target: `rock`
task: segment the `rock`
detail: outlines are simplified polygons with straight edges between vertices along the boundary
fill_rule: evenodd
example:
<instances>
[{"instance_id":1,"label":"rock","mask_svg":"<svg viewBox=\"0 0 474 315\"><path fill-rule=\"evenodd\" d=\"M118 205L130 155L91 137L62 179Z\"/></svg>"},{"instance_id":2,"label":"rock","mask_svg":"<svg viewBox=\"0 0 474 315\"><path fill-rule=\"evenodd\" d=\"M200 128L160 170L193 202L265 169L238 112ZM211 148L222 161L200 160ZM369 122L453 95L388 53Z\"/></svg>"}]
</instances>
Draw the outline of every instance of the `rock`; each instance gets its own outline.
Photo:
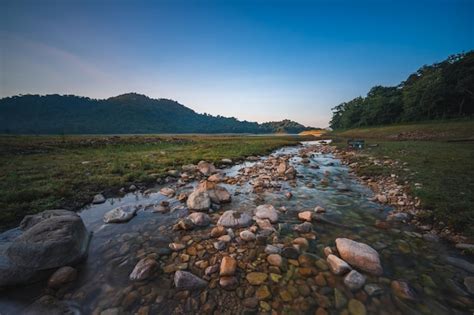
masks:
<instances>
[{"instance_id":1,"label":"rock","mask_svg":"<svg viewBox=\"0 0 474 315\"><path fill-rule=\"evenodd\" d=\"M68 214L56 216L51 216L39 221L35 225L27 224L29 228L14 240L6 251L8 257L13 264L27 269L44 270L75 264L85 257L88 247L90 234L86 229L82 220L76 213L70 212Z\"/></svg>"},{"instance_id":2,"label":"rock","mask_svg":"<svg viewBox=\"0 0 474 315\"><path fill-rule=\"evenodd\" d=\"M328 246L326 246L323 251L324 251L324 254L326 257L333 253L332 249Z\"/></svg>"},{"instance_id":3,"label":"rock","mask_svg":"<svg viewBox=\"0 0 474 315\"><path fill-rule=\"evenodd\" d=\"M267 258L267 262L271 265L279 267L281 267L283 262L283 257L278 254L269 254Z\"/></svg>"},{"instance_id":4,"label":"rock","mask_svg":"<svg viewBox=\"0 0 474 315\"><path fill-rule=\"evenodd\" d=\"M55 271L50 277L48 281L48 287L54 289L58 289L63 286L63 285L73 281L77 278L77 271L75 268L68 266L64 266Z\"/></svg>"},{"instance_id":5,"label":"rock","mask_svg":"<svg viewBox=\"0 0 474 315\"><path fill-rule=\"evenodd\" d=\"M406 221L410 219L410 216L406 213L398 212L400 213L391 213L391 214L387 216L386 220L388 221L397 222L401 222Z\"/></svg>"},{"instance_id":6,"label":"rock","mask_svg":"<svg viewBox=\"0 0 474 315\"><path fill-rule=\"evenodd\" d=\"M160 189L160 194L161 194L168 197L173 197L175 194L175 190L171 188L167 187L165 187Z\"/></svg>"},{"instance_id":7,"label":"rock","mask_svg":"<svg viewBox=\"0 0 474 315\"><path fill-rule=\"evenodd\" d=\"M175 251L179 251L185 248L186 246L184 244L178 243L170 243L169 246L171 250Z\"/></svg>"},{"instance_id":8,"label":"rock","mask_svg":"<svg viewBox=\"0 0 474 315\"><path fill-rule=\"evenodd\" d=\"M180 219L177 224L176 223L175 229L188 230L190 230L194 228L194 224L192 220L189 218L183 218L185 219Z\"/></svg>"},{"instance_id":9,"label":"rock","mask_svg":"<svg viewBox=\"0 0 474 315\"><path fill-rule=\"evenodd\" d=\"M378 202L383 203L387 203L388 201L387 197L385 195L379 194L380 195L376 195L375 198L376 198Z\"/></svg>"},{"instance_id":10,"label":"rock","mask_svg":"<svg viewBox=\"0 0 474 315\"><path fill-rule=\"evenodd\" d=\"M383 294L384 290L379 286L376 284L366 284L364 287L364 291L370 296L377 296Z\"/></svg>"},{"instance_id":11,"label":"rock","mask_svg":"<svg viewBox=\"0 0 474 315\"><path fill-rule=\"evenodd\" d=\"M320 206L316 206L314 210L316 213L323 213L327 211L322 207Z\"/></svg>"},{"instance_id":12,"label":"rock","mask_svg":"<svg viewBox=\"0 0 474 315\"><path fill-rule=\"evenodd\" d=\"M240 237L240 238L245 241L254 241L256 238L255 234L250 231L246 230L243 231L239 233Z\"/></svg>"},{"instance_id":13,"label":"rock","mask_svg":"<svg viewBox=\"0 0 474 315\"><path fill-rule=\"evenodd\" d=\"M284 162L282 162L278 165L277 170L278 174L283 175L284 175L287 169L287 164Z\"/></svg>"},{"instance_id":14,"label":"rock","mask_svg":"<svg viewBox=\"0 0 474 315\"><path fill-rule=\"evenodd\" d=\"M297 237L299 238L295 238L292 242L292 244L296 247L301 250L305 250L308 249L309 245L309 243L307 239L302 237Z\"/></svg>"},{"instance_id":15,"label":"rock","mask_svg":"<svg viewBox=\"0 0 474 315\"><path fill-rule=\"evenodd\" d=\"M346 275L344 279L344 283L350 290L354 291L358 290L364 286L366 279L366 277L355 270L352 270Z\"/></svg>"},{"instance_id":16,"label":"rock","mask_svg":"<svg viewBox=\"0 0 474 315\"><path fill-rule=\"evenodd\" d=\"M211 218L207 214L200 212L194 212L196 213L191 213L187 218L192 221L193 224L200 227L204 227L210 225L211 221Z\"/></svg>"},{"instance_id":17,"label":"rock","mask_svg":"<svg viewBox=\"0 0 474 315\"><path fill-rule=\"evenodd\" d=\"M221 236L217 239L220 241L227 243L231 241L232 239L233 238L229 235L224 235L222 236Z\"/></svg>"},{"instance_id":18,"label":"rock","mask_svg":"<svg viewBox=\"0 0 474 315\"><path fill-rule=\"evenodd\" d=\"M222 241L216 241L218 242L214 242L213 245L215 249L221 251L219 250L224 250L226 246L226 242Z\"/></svg>"},{"instance_id":19,"label":"rock","mask_svg":"<svg viewBox=\"0 0 474 315\"><path fill-rule=\"evenodd\" d=\"M446 257L445 260L450 264L458 268L463 269L468 272L474 274L474 264L462 259L453 257Z\"/></svg>"},{"instance_id":20,"label":"rock","mask_svg":"<svg viewBox=\"0 0 474 315\"><path fill-rule=\"evenodd\" d=\"M335 305L336 309L340 309L347 305L347 300L343 293L338 289L336 287L334 290Z\"/></svg>"},{"instance_id":21,"label":"rock","mask_svg":"<svg viewBox=\"0 0 474 315\"><path fill-rule=\"evenodd\" d=\"M263 285L258 288L255 293L255 297L259 300L264 300L269 298L272 296L270 291L268 287L269 286Z\"/></svg>"},{"instance_id":22,"label":"rock","mask_svg":"<svg viewBox=\"0 0 474 315\"><path fill-rule=\"evenodd\" d=\"M299 219L304 221L311 222L312 220L312 212L310 211L304 211L299 213L298 212L298 217Z\"/></svg>"},{"instance_id":23,"label":"rock","mask_svg":"<svg viewBox=\"0 0 474 315\"><path fill-rule=\"evenodd\" d=\"M211 205L211 201L210 197L208 193L204 191L196 190L189 195L187 201L186 200L187 205L190 210L203 211L207 210L209 209Z\"/></svg>"},{"instance_id":24,"label":"rock","mask_svg":"<svg viewBox=\"0 0 474 315\"><path fill-rule=\"evenodd\" d=\"M351 268L345 261L334 255L331 254L327 256L327 262L332 272L337 275L341 275L346 273L350 271L352 269Z\"/></svg>"},{"instance_id":25,"label":"rock","mask_svg":"<svg viewBox=\"0 0 474 315\"><path fill-rule=\"evenodd\" d=\"M198 289L206 287L208 283L204 280L191 273L186 271L179 270L175 272L174 278L174 282L177 289L182 290L189 290Z\"/></svg>"},{"instance_id":26,"label":"rock","mask_svg":"<svg viewBox=\"0 0 474 315\"><path fill-rule=\"evenodd\" d=\"M131 281L132 280L137 280L139 281L149 279L158 269L158 264L156 260L151 258L144 258L139 261L134 268L129 277Z\"/></svg>"},{"instance_id":27,"label":"rock","mask_svg":"<svg viewBox=\"0 0 474 315\"><path fill-rule=\"evenodd\" d=\"M38 223L45 220L53 217L69 215L76 216L78 216L75 212L67 210L60 209L56 209L54 210L48 210L32 215L26 215L21 222L19 226L20 228L21 229L25 231L32 227Z\"/></svg>"},{"instance_id":28,"label":"rock","mask_svg":"<svg viewBox=\"0 0 474 315\"><path fill-rule=\"evenodd\" d=\"M312 224L309 222L304 222L304 223L297 225L296 224L293 228L294 231L301 233L308 233L312 231Z\"/></svg>"},{"instance_id":29,"label":"rock","mask_svg":"<svg viewBox=\"0 0 474 315\"><path fill-rule=\"evenodd\" d=\"M232 290L236 289L238 285L238 281L236 277L232 276L221 276L219 280L219 285L223 288L227 290Z\"/></svg>"},{"instance_id":30,"label":"rock","mask_svg":"<svg viewBox=\"0 0 474 315\"><path fill-rule=\"evenodd\" d=\"M266 273L258 272L250 272L252 273L248 273L246 276L247 281L252 285L260 285L264 283L267 280L268 276Z\"/></svg>"},{"instance_id":31,"label":"rock","mask_svg":"<svg viewBox=\"0 0 474 315\"><path fill-rule=\"evenodd\" d=\"M470 276L464 278L464 284L469 293L474 295L474 277Z\"/></svg>"},{"instance_id":32,"label":"rock","mask_svg":"<svg viewBox=\"0 0 474 315\"><path fill-rule=\"evenodd\" d=\"M107 212L104 216L103 221L106 223L122 223L130 221L135 215L138 209L137 207L129 205L125 206L121 206Z\"/></svg>"},{"instance_id":33,"label":"rock","mask_svg":"<svg viewBox=\"0 0 474 315\"><path fill-rule=\"evenodd\" d=\"M212 182L220 182L224 180L224 176L223 178L222 174L218 173L216 174L212 174L214 175L209 176L207 180L211 181Z\"/></svg>"},{"instance_id":34,"label":"rock","mask_svg":"<svg viewBox=\"0 0 474 315\"><path fill-rule=\"evenodd\" d=\"M355 299L351 299L348 304L349 313L352 315L366 315L366 309L363 303Z\"/></svg>"},{"instance_id":35,"label":"rock","mask_svg":"<svg viewBox=\"0 0 474 315\"><path fill-rule=\"evenodd\" d=\"M247 308L253 309L257 308L259 302L257 298L253 297L249 297L242 300L242 305Z\"/></svg>"},{"instance_id":36,"label":"rock","mask_svg":"<svg viewBox=\"0 0 474 315\"><path fill-rule=\"evenodd\" d=\"M264 231L269 231L270 233L274 231L275 230L271 223L268 219L260 219L256 218L256 222L259 228Z\"/></svg>"},{"instance_id":37,"label":"rock","mask_svg":"<svg viewBox=\"0 0 474 315\"><path fill-rule=\"evenodd\" d=\"M102 194L98 194L94 196L92 202L94 204L100 204L105 203L106 199Z\"/></svg>"},{"instance_id":38,"label":"rock","mask_svg":"<svg viewBox=\"0 0 474 315\"><path fill-rule=\"evenodd\" d=\"M410 300L416 300L416 295L414 291L409 285L407 282L403 281L397 281L395 280L391 282L391 288L394 295L400 298Z\"/></svg>"},{"instance_id":39,"label":"rock","mask_svg":"<svg viewBox=\"0 0 474 315\"><path fill-rule=\"evenodd\" d=\"M265 248L265 253L268 254L279 254L281 252L281 248L278 247L273 245L267 245Z\"/></svg>"},{"instance_id":40,"label":"rock","mask_svg":"<svg viewBox=\"0 0 474 315\"><path fill-rule=\"evenodd\" d=\"M172 169L173 170L168 170L167 173L169 176L174 177L179 177L180 175L178 170Z\"/></svg>"},{"instance_id":41,"label":"rock","mask_svg":"<svg viewBox=\"0 0 474 315\"><path fill-rule=\"evenodd\" d=\"M228 256L224 256L222 259L220 267L220 276L234 276L237 266L237 262L234 257Z\"/></svg>"},{"instance_id":42,"label":"rock","mask_svg":"<svg viewBox=\"0 0 474 315\"><path fill-rule=\"evenodd\" d=\"M216 224L221 225L225 227L245 227L249 226L252 222L252 218L247 213L234 211L232 210L228 210L223 213Z\"/></svg>"},{"instance_id":43,"label":"rock","mask_svg":"<svg viewBox=\"0 0 474 315\"><path fill-rule=\"evenodd\" d=\"M261 205L257 207L255 212L255 216L260 219L266 219L270 220L271 223L277 223L278 221L278 213L272 205L264 204L266 205Z\"/></svg>"},{"instance_id":44,"label":"rock","mask_svg":"<svg viewBox=\"0 0 474 315\"><path fill-rule=\"evenodd\" d=\"M216 172L216 170L215 166L211 163L204 161L200 161L197 166L197 169L204 175L211 175L211 174Z\"/></svg>"},{"instance_id":45,"label":"rock","mask_svg":"<svg viewBox=\"0 0 474 315\"><path fill-rule=\"evenodd\" d=\"M205 269L205 275L208 276L217 272L218 270L219 272L220 266L217 264L210 266Z\"/></svg>"},{"instance_id":46,"label":"rock","mask_svg":"<svg viewBox=\"0 0 474 315\"><path fill-rule=\"evenodd\" d=\"M339 253L342 259L351 265L359 269L367 272L374 275L381 275L383 271L377 251L368 245L361 243L345 238L337 238L336 241L336 246Z\"/></svg>"},{"instance_id":47,"label":"rock","mask_svg":"<svg viewBox=\"0 0 474 315\"><path fill-rule=\"evenodd\" d=\"M225 164L229 164L228 165L233 163L233 162L232 160L227 158L223 158L222 160L221 158L221 163Z\"/></svg>"},{"instance_id":48,"label":"rock","mask_svg":"<svg viewBox=\"0 0 474 315\"><path fill-rule=\"evenodd\" d=\"M216 238L226 234L227 233L225 227L220 225L215 227L211 230L210 235L211 237Z\"/></svg>"},{"instance_id":49,"label":"rock","mask_svg":"<svg viewBox=\"0 0 474 315\"><path fill-rule=\"evenodd\" d=\"M213 190L209 190L208 193L211 199L211 201L217 204L222 204L231 202L231 194L225 188L220 186L216 186Z\"/></svg>"},{"instance_id":50,"label":"rock","mask_svg":"<svg viewBox=\"0 0 474 315\"><path fill-rule=\"evenodd\" d=\"M281 255L286 258L293 259L298 259L299 253L297 249L293 247L284 247L281 252Z\"/></svg>"},{"instance_id":51,"label":"rock","mask_svg":"<svg viewBox=\"0 0 474 315\"><path fill-rule=\"evenodd\" d=\"M474 253L474 244L462 243L458 243L454 246L458 249L462 250L466 250L473 251Z\"/></svg>"},{"instance_id":52,"label":"rock","mask_svg":"<svg viewBox=\"0 0 474 315\"><path fill-rule=\"evenodd\" d=\"M182 171L185 172L192 173L196 171L197 170L197 166L192 164L186 164L188 165L183 165L182 167Z\"/></svg>"},{"instance_id":53,"label":"rock","mask_svg":"<svg viewBox=\"0 0 474 315\"><path fill-rule=\"evenodd\" d=\"M27 307L22 309L21 314L24 315L40 315L44 314L51 315L74 314L82 314L83 312L78 304L67 301L62 301L50 295L43 295Z\"/></svg>"},{"instance_id":54,"label":"rock","mask_svg":"<svg viewBox=\"0 0 474 315\"><path fill-rule=\"evenodd\" d=\"M132 192L137 190L137 189L136 185L133 185L133 184L129 186L129 191L133 191Z\"/></svg>"}]
</instances>

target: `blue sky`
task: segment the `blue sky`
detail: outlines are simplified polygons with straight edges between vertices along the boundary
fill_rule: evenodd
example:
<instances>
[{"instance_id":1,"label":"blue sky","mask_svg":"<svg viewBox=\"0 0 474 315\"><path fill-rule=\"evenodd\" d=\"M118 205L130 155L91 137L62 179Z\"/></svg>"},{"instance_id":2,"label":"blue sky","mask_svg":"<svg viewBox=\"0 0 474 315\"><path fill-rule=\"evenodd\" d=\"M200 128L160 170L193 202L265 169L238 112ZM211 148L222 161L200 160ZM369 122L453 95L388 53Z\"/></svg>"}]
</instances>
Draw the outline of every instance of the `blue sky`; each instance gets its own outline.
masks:
<instances>
[{"instance_id":1,"label":"blue sky","mask_svg":"<svg viewBox=\"0 0 474 315\"><path fill-rule=\"evenodd\" d=\"M155 98L172 98L201 113L205 112L260 122L288 118L308 125L324 127L328 125L332 106L366 93L374 85L396 85L421 66L445 59L448 55L474 49L474 1L232 1L46 1L2 0L0 6L0 97L21 94L73 94L98 98L104 98L134 91Z\"/></svg>"}]
</instances>

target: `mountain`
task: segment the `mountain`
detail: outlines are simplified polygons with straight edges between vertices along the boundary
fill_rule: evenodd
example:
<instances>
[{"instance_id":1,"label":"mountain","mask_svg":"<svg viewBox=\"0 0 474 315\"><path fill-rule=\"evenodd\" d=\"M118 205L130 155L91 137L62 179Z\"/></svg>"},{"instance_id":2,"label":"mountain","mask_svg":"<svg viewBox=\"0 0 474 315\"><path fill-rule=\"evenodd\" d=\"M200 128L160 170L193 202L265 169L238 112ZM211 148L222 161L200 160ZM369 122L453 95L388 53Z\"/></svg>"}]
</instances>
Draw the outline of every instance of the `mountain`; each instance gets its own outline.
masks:
<instances>
[{"instance_id":1,"label":"mountain","mask_svg":"<svg viewBox=\"0 0 474 315\"><path fill-rule=\"evenodd\" d=\"M191 109L175 101L167 99L153 99L146 96L134 93L129 93L106 99L94 99L70 95L21 95L0 99L0 133L15 134L129 134L152 133L274 133L278 132L295 133L310 129L298 123L288 120L259 124L255 122L240 121L235 118L230 118L197 113Z\"/></svg>"}]
</instances>

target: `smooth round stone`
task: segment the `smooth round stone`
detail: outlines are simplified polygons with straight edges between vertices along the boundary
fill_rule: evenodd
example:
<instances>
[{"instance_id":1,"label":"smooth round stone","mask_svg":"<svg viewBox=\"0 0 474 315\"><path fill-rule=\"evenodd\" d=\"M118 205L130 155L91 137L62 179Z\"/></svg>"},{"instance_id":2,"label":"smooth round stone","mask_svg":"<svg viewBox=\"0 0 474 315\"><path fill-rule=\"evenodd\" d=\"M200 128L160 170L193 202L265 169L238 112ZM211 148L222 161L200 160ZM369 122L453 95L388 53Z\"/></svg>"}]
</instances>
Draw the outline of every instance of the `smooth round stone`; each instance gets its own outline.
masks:
<instances>
[{"instance_id":1,"label":"smooth round stone","mask_svg":"<svg viewBox=\"0 0 474 315\"><path fill-rule=\"evenodd\" d=\"M363 303L355 299L351 299L348 304L349 313L352 315L366 315L366 309Z\"/></svg>"},{"instance_id":2,"label":"smooth round stone","mask_svg":"<svg viewBox=\"0 0 474 315\"><path fill-rule=\"evenodd\" d=\"M265 253L268 254L279 254L281 252L281 248L278 247L273 245L267 245L265 248Z\"/></svg>"},{"instance_id":3,"label":"smooth round stone","mask_svg":"<svg viewBox=\"0 0 474 315\"><path fill-rule=\"evenodd\" d=\"M350 271L351 267L343 260L336 256L331 254L327 258L327 262L332 272L337 275L341 275L346 273Z\"/></svg>"},{"instance_id":4,"label":"smooth round stone","mask_svg":"<svg viewBox=\"0 0 474 315\"><path fill-rule=\"evenodd\" d=\"M69 266L64 266L55 271L51 276L48 281L48 287L52 288L53 289L57 289L64 285L65 284L71 282L75 280L77 276L77 271L76 269Z\"/></svg>"},{"instance_id":5,"label":"smooth round stone","mask_svg":"<svg viewBox=\"0 0 474 315\"><path fill-rule=\"evenodd\" d=\"M278 254L269 254L267 258L267 262L271 265L279 267L281 267L283 262L283 258Z\"/></svg>"},{"instance_id":6,"label":"smooth round stone","mask_svg":"<svg viewBox=\"0 0 474 315\"><path fill-rule=\"evenodd\" d=\"M414 291L407 282L395 280L391 282L391 288L394 295L400 298L410 300L416 300L416 295Z\"/></svg>"},{"instance_id":7,"label":"smooth round stone","mask_svg":"<svg viewBox=\"0 0 474 315\"><path fill-rule=\"evenodd\" d=\"M234 290L238 285L238 281L236 277L232 276L221 276L219 280L219 285L223 288L229 290Z\"/></svg>"},{"instance_id":8,"label":"smooth round stone","mask_svg":"<svg viewBox=\"0 0 474 315\"><path fill-rule=\"evenodd\" d=\"M235 274L237 266L237 263L236 259L230 256L224 256L222 259L220 267L220 276L232 276Z\"/></svg>"},{"instance_id":9,"label":"smooth round stone","mask_svg":"<svg viewBox=\"0 0 474 315\"><path fill-rule=\"evenodd\" d=\"M252 285L260 285L264 283L267 280L268 276L266 273L258 272L250 272L252 273L248 273L246 276L247 281Z\"/></svg>"},{"instance_id":10,"label":"smooth round stone","mask_svg":"<svg viewBox=\"0 0 474 315\"><path fill-rule=\"evenodd\" d=\"M256 290L255 295L258 300L264 300L270 298L272 295L268 287L269 286L264 285L262 286L261 286Z\"/></svg>"},{"instance_id":11,"label":"smooth round stone","mask_svg":"<svg viewBox=\"0 0 474 315\"><path fill-rule=\"evenodd\" d=\"M346 275L344 279L344 283L350 290L354 291L358 290L364 286L366 279L366 277L355 270L352 270Z\"/></svg>"},{"instance_id":12,"label":"smooth round stone","mask_svg":"<svg viewBox=\"0 0 474 315\"><path fill-rule=\"evenodd\" d=\"M283 257L291 259L298 259L299 253L297 249L293 247L286 247L282 249L281 254Z\"/></svg>"},{"instance_id":13,"label":"smooth round stone","mask_svg":"<svg viewBox=\"0 0 474 315\"><path fill-rule=\"evenodd\" d=\"M298 214L298 218L303 221L310 222L312 221L312 217L313 213L310 211L304 211L299 213Z\"/></svg>"},{"instance_id":14,"label":"smooth round stone","mask_svg":"<svg viewBox=\"0 0 474 315\"><path fill-rule=\"evenodd\" d=\"M138 280L138 281L147 279L151 277L158 269L159 266L155 259L148 258L144 258L138 262L129 276L130 280Z\"/></svg>"},{"instance_id":15,"label":"smooth round stone","mask_svg":"<svg viewBox=\"0 0 474 315\"><path fill-rule=\"evenodd\" d=\"M370 296L376 296L381 295L384 291L381 287L376 284L366 284L364 287L364 291Z\"/></svg>"},{"instance_id":16,"label":"smooth round stone","mask_svg":"<svg viewBox=\"0 0 474 315\"><path fill-rule=\"evenodd\" d=\"M246 230L245 230L241 232L240 233L239 235L242 240L247 241L254 241L256 238L255 234L250 231Z\"/></svg>"}]
</instances>

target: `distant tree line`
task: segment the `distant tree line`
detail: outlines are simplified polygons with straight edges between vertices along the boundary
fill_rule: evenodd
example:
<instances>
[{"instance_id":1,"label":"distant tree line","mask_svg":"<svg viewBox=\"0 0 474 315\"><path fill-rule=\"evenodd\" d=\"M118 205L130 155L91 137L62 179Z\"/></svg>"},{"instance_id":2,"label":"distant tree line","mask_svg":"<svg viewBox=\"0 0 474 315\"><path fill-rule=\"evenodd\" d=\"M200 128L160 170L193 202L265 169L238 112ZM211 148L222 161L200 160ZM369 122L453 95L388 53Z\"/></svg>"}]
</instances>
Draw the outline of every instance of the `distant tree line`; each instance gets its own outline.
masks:
<instances>
[{"instance_id":1,"label":"distant tree line","mask_svg":"<svg viewBox=\"0 0 474 315\"><path fill-rule=\"evenodd\" d=\"M334 129L341 129L406 122L447 119L465 117L472 117L474 113L474 51L453 55L441 62L428 66L421 67L417 72L412 74L397 86L393 87L374 86L365 97L358 97L350 101L340 104L332 109L333 116L329 126Z\"/></svg>"},{"instance_id":2,"label":"distant tree line","mask_svg":"<svg viewBox=\"0 0 474 315\"><path fill-rule=\"evenodd\" d=\"M214 116L207 114L200 114L175 101L167 99L153 99L146 96L134 93L130 93L102 100L70 95L21 95L0 99L0 133L17 134L126 134L155 133L271 133L279 132L296 133L310 129L298 123L288 120L260 124L255 122L241 121L233 117Z\"/></svg>"}]
</instances>

